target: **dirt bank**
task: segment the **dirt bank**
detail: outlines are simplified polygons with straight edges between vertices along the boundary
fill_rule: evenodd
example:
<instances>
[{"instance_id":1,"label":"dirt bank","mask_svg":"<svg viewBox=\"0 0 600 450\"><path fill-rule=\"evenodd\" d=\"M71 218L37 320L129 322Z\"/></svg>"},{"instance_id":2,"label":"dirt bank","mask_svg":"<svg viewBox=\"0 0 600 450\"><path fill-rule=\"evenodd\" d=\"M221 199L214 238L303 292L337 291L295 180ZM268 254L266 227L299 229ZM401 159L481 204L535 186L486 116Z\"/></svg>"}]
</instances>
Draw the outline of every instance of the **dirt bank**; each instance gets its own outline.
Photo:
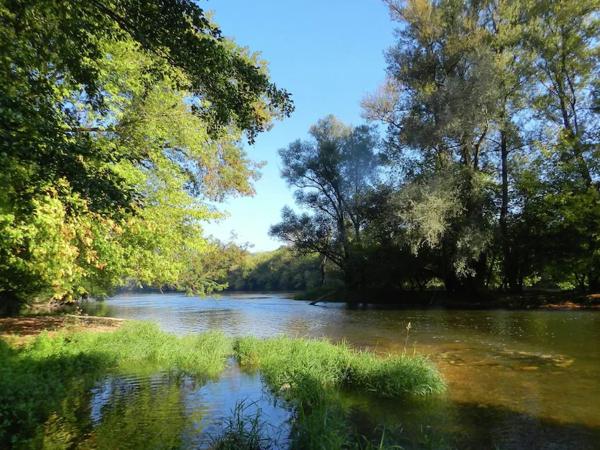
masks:
<instances>
[{"instance_id":1,"label":"dirt bank","mask_svg":"<svg viewBox=\"0 0 600 450\"><path fill-rule=\"evenodd\" d=\"M0 318L0 338L7 340L13 343L22 344L29 341L39 334L44 331L51 333L55 333L62 329L100 331L112 331L119 327L124 321L123 319L108 318L89 316L61 315L59 316L22 316L16 317Z\"/></svg>"}]
</instances>

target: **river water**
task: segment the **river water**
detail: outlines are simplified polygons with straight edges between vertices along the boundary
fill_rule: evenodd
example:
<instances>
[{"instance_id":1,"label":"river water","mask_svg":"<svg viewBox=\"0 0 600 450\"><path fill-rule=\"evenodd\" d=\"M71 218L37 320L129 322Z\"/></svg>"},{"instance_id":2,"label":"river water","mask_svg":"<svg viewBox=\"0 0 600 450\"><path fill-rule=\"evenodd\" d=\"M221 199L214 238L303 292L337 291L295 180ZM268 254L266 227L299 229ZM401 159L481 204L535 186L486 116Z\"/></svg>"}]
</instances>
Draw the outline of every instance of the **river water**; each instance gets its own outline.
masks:
<instances>
[{"instance_id":1,"label":"river water","mask_svg":"<svg viewBox=\"0 0 600 450\"><path fill-rule=\"evenodd\" d=\"M216 329L233 336L252 335L262 337L285 335L297 337L323 337L380 353L422 353L428 355L440 369L449 386L445 395L425 400L383 400L372 397L348 396L349 414L358 429L368 434L374 429L386 429L404 436L404 448L543 449L600 449L600 314L590 311L494 311L351 308L341 304L311 305L307 302L292 300L281 294L229 294L206 298L190 297L179 294L125 294L108 299L97 307L98 314L121 318L155 321L167 332L184 334ZM230 414L237 401L242 401L252 410L260 409L265 420L271 423L277 446L285 447L289 412L268 393L257 374L244 374L232 362L219 381L196 387L192 380L172 380L161 374L133 380L105 379L95 387L90 400L92 421L106 428L112 410L118 417L132 416L134 436L143 436L146 422L150 434L156 433L155 414L164 422L173 424L186 418L186 425L177 431L180 445L187 447L202 447L223 418ZM145 423L139 410L155 404L162 404ZM124 433L109 426L109 435ZM177 392L170 397L169 389Z\"/></svg>"}]
</instances>

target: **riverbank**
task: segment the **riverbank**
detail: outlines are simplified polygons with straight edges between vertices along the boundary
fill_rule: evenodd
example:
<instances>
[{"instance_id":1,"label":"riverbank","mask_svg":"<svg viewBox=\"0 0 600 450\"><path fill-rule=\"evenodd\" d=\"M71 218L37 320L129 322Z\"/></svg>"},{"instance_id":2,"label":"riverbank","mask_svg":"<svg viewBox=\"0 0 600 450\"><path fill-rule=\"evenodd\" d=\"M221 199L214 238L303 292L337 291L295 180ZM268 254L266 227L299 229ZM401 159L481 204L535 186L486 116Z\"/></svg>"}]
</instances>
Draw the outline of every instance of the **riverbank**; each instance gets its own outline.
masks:
<instances>
[{"instance_id":1,"label":"riverbank","mask_svg":"<svg viewBox=\"0 0 600 450\"><path fill-rule=\"evenodd\" d=\"M496 292L487 292L479 294L452 294L439 290L398 292L394 293L384 292L367 292L340 290L315 290L295 294L293 298L300 300L309 300L314 305L329 303L347 303L358 307L407 308L421 308L438 307L450 309L484 310L491 309L522 310L596 310L600 311L600 293L593 293L585 294L570 292L542 291L531 291L515 294Z\"/></svg>"},{"instance_id":2,"label":"riverbank","mask_svg":"<svg viewBox=\"0 0 600 450\"><path fill-rule=\"evenodd\" d=\"M37 315L8 317L0 318L0 338L11 343L22 345L31 341L42 332L46 332L50 336L55 335L61 331L76 332L88 331L91 332L105 332L114 331L120 327L125 322L123 319L104 317L73 315L69 314L64 314L60 315Z\"/></svg>"}]
</instances>

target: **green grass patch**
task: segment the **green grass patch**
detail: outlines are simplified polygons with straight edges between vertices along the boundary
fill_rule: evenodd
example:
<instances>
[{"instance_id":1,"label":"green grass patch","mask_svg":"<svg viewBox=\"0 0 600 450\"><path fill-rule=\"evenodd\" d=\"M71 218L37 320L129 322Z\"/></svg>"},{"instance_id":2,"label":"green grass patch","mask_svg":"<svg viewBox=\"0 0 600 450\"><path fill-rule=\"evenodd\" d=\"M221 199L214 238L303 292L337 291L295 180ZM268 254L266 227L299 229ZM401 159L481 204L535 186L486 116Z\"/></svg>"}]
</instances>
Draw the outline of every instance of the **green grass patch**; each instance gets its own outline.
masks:
<instances>
[{"instance_id":1,"label":"green grass patch","mask_svg":"<svg viewBox=\"0 0 600 450\"><path fill-rule=\"evenodd\" d=\"M276 390L287 390L296 391L307 387L322 388L346 388L369 391L379 396L392 398L408 395L425 395L439 393L445 391L445 385L438 371L426 358L419 356L394 356L380 357L371 353L354 350L342 344L333 344L323 340L297 339L282 337L263 340L249 337L238 339L235 344L235 352L242 367L259 369L270 386Z\"/></svg>"},{"instance_id":2,"label":"green grass patch","mask_svg":"<svg viewBox=\"0 0 600 450\"><path fill-rule=\"evenodd\" d=\"M128 323L115 332L71 332L65 331L53 336L43 333L28 345L22 348L13 348L0 339L0 447L39 447L26 439L35 439L38 428L55 412L61 410L61 404L72 392L90 388L103 373L136 373L164 371L173 371L190 374L200 378L214 378L220 374L232 352L232 341L220 333L212 332L180 338L160 331L156 325L145 323Z\"/></svg>"},{"instance_id":3,"label":"green grass patch","mask_svg":"<svg viewBox=\"0 0 600 450\"><path fill-rule=\"evenodd\" d=\"M236 340L234 347L240 365L245 368L259 370L267 383L274 392L288 400L294 411L291 440L293 449L341 449L400 448L392 444L388 445L383 439L373 442L353 432L341 396L341 389L368 391L377 396L392 398L407 396L421 396L444 392L445 385L439 373L426 358L419 356L394 356L380 357L371 353L354 350L342 344L335 344L322 340L297 339L282 337L263 340L250 337Z\"/></svg>"}]
</instances>

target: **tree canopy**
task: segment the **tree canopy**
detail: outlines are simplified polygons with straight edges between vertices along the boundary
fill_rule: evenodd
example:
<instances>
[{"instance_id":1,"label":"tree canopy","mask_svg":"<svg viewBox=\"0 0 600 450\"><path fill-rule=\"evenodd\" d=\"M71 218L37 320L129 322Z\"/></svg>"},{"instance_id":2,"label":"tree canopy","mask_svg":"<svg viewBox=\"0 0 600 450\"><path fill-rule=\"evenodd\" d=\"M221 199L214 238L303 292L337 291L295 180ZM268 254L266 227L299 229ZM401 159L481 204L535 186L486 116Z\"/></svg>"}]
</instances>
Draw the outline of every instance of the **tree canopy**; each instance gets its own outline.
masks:
<instances>
[{"instance_id":1,"label":"tree canopy","mask_svg":"<svg viewBox=\"0 0 600 450\"><path fill-rule=\"evenodd\" d=\"M241 147L243 137L252 142L257 133L266 129L273 118L287 116L292 110L290 95L270 82L264 61L222 36L219 29L196 3L189 0L102 0L67 2L53 0L27 1L0 1L0 134L0 163L3 168L0 180L0 293L5 304L38 298L65 300L86 295L102 295L127 279L150 285L168 285L200 291L218 286L198 265L189 265L216 246L202 237L201 221L219 215L207 202L229 195L252 195L251 182L258 172Z\"/></svg>"}]
</instances>

